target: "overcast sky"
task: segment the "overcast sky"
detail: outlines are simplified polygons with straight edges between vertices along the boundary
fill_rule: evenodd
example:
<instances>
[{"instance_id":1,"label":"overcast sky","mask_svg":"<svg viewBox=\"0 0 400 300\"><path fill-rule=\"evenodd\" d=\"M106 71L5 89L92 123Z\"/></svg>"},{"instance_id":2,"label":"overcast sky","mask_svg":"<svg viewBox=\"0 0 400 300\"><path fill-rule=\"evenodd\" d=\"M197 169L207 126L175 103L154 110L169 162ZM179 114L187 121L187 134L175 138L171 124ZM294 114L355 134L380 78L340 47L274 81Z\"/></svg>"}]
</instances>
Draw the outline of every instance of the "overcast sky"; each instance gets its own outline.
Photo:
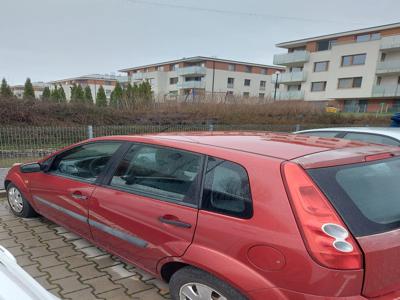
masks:
<instances>
[{"instance_id":1,"label":"overcast sky","mask_svg":"<svg viewBox=\"0 0 400 300\"><path fill-rule=\"evenodd\" d=\"M28 75L34 81L46 81L94 73L112 73L122 68L199 55L260 63L271 64L273 54L284 50L276 49L274 45L279 42L371 26L399 22L400 0L302 0L124 0L0 0L0 77L4 77L12 84L23 83Z\"/></svg>"}]
</instances>

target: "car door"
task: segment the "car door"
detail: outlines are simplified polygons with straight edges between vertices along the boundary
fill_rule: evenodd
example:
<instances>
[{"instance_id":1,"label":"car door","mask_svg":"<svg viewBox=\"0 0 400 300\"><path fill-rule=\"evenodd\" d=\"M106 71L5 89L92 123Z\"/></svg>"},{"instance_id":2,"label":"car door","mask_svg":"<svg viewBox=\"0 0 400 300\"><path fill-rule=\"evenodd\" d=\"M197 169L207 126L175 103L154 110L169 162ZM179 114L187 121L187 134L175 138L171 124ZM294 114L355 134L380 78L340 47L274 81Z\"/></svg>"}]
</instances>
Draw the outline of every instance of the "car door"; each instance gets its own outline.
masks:
<instances>
[{"instance_id":1,"label":"car door","mask_svg":"<svg viewBox=\"0 0 400 300\"><path fill-rule=\"evenodd\" d=\"M157 263L160 259L169 256L182 256L192 241L197 221L198 209L197 205L199 196L204 156L198 154L176 149L146 144L134 143L115 169L94 192L90 201L89 222L94 239L109 250L128 260L133 262L150 271L155 271Z\"/></svg>"},{"instance_id":2,"label":"car door","mask_svg":"<svg viewBox=\"0 0 400 300\"><path fill-rule=\"evenodd\" d=\"M87 222L88 210L88 202L91 195L96 186L96 182L101 176L112 156L120 147L122 143L110 141L111 142L96 142L83 144L68 150L54 157L47 171L32 174L29 185L32 197L40 213L45 216L81 235L87 238L91 238L90 230Z\"/></svg>"}]
</instances>

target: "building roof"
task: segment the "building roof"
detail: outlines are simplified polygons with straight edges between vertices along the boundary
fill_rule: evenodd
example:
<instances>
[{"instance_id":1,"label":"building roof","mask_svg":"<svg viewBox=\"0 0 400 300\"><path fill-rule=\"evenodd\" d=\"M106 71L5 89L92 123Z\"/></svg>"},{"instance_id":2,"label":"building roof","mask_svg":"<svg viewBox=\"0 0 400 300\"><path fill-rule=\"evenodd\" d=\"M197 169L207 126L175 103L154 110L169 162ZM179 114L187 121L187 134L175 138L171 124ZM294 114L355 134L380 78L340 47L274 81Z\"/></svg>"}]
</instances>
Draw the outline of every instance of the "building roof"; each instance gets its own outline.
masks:
<instances>
[{"instance_id":1,"label":"building roof","mask_svg":"<svg viewBox=\"0 0 400 300\"><path fill-rule=\"evenodd\" d=\"M78 80L103 80L112 81L127 82L129 77L125 76L109 74L88 74L90 75L86 75L75 77L64 79L52 81L49 83L58 83L67 81Z\"/></svg>"},{"instance_id":2,"label":"building roof","mask_svg":"<svg viewBox=\"0 0 400 300\"><path fill-rule=\"evenodd\" d=\"M49 86L49 83L43 82L32 82L32 85L35 90L38 90L43 89L48 86ZM11 89L14 90L20 89L24 89L25 86L23 85L15 85L11 86Z\"/></svg>"},{"instance_id":3,"label":"building roof","mask_svg":"<svg viewBox=\"0 0 400 300\"><path fill-rule=\"evenodd\" d=\"M350 35L360 34L378 31L389 29L398 28L400 27L400 21L399 23L395 23L377 26L359 29L341 32L330 34L313 37L296 40L276 44L277 47L284 48L288 48L292 47L301 46L309 42L321 40L338 38L338 37Z\"/></svg>"},{"instance_id":4,"label":"building roof","mask_svg":"<svg viewBox=\"0 0 400 300\"><path fill-rule=\"evenodd\" d=\"M122 69L118 71L121 72L126 72L140 69L159 66L163 65L172 64L183 62L199 62L207 60L209 61L222 62L227 63L238 64L252 66L266 68L282 69L283 70L284 68L278 66L261 64L248 62L244 62L232 60L222 59L217 58L213 57L197 56L193 56L195 57L182 58L180 59L151 64L134 67Z\"/></svg>"}]
</instances>

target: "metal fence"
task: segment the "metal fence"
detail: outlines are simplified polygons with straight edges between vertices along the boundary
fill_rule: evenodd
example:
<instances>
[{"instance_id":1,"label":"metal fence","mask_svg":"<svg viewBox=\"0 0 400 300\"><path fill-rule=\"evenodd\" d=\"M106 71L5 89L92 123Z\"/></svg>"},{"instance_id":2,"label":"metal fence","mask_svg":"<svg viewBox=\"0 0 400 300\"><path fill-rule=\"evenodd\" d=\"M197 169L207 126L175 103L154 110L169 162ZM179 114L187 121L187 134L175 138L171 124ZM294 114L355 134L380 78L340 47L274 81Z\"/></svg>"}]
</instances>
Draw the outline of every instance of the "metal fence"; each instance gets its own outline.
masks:
<instances>
[{"instance_id":1,"label":"metal fence","mask_svg":"<svg viewBox=\"0 0 400 300\"><path fill-rule=\"evenodd\" d=\"M34 161L68 145L93 137L115 135L126 135L152 133L167 132L196 131L264 131L290 132L310 128L327 127L326 125L316 124L304 126L299 125L228 125L206 123L197 125L142 125L120 126L87 126L65 127L0 127L0 168L6 168L17 162L25 162Z\"/></svg>"}]
</instances>

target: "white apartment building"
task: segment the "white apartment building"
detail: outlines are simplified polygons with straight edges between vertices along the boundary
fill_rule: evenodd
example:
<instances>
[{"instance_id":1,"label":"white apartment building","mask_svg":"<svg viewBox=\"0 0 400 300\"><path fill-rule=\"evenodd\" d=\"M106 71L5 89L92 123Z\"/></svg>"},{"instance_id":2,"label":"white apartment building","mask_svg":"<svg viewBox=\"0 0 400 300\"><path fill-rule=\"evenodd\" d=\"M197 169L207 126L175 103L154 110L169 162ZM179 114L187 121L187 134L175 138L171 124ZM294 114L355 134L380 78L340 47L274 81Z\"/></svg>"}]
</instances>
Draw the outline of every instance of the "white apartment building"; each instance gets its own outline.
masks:
<instances>
[{"instance_id":1,"label":"white apartment building","mask_svg":"<svg viewBox=\"0 0 400 300\"><path fill-rule=\"evenodd\" d=\"M42 95L43 91L45 87L50 87L50 84L43 82L33 82L32 84L35 96L36 99L40 99ZM23 98L24 90L24 85L15 85L10 87L13 93L17 98L21 99Z\"/></svg>"},{"instance_id":2,"label":"white apartment building","mask_svg":"<svg viewBox=\"0 0 400 300\"><path fill-rule=\"evenodd\" d=\"M66 99L70 101L71 95L71 88L74 84L81 85L84 90L86 86L89 86L91 90L94 101L95 103L96 96L99 89L102 85L109 100L111 94L115 87L117 80L121 85L125 85L128 81L128 76L122 76L102 74L92 74L88 75L71 78L58 80L50 82L51 85L54 89L54 86L61 87L63 88L66 95Z\"/></svg>"},{"instance_id":3,"label":"white apartment building","mask_svg":"<svg viewBox=\"0 0 400 300\"><path fill-rule=\"evenodd\" d=\"M281 65L286 67L285 73L279 74L277 79L274 75L273 81L277 80L283 86L279 92L277 98L283 100L290 99L312 101L325 103L332 100L344 111L353 112L394 111L400 110L400 23L386 25L344 32L280 43L277 47L287 49L287 53L274 55L274 64Z\"/></svg>"},{"instance_id":4,"label":"white apartment building","mask_svg":"<svg viewBox=\"0 0 400 300\"><path fill-rule=\"evenodd\" d=\"M271 97L274 89L274 83L272 83L272 74L283 71L283 67L272 66L261 64L252 63L198 56L153 64L124 69L119 71L126 73L133 84L146 80L151 84L154 95L159 101L178 98L190 99L197 95L215 95L225 97L228 95L263 98L264 99Z\"/></svg>"}]
</instances>

